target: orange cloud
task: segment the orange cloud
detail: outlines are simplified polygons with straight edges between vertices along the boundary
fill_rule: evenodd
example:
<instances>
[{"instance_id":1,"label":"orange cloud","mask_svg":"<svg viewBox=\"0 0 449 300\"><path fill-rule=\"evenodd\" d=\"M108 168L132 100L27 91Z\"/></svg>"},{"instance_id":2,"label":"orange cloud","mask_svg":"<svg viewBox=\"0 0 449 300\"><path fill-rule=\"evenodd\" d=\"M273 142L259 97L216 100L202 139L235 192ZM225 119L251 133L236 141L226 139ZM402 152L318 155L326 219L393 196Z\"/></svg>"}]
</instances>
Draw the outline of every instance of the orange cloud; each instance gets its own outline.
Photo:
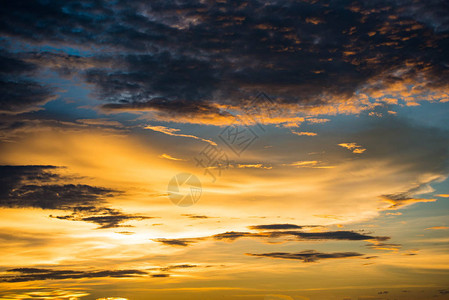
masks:
<instances>
[{"instance_id":1,"label":"orange cloud","mask_svg":"<svg viewBox=\"0 0 449 300\"><path fill-rule=\"evenodd\" d=\"M390 204L390 206L386 209L390 210L394 210L402 208L417 203L434 202L437 200L435 199L428 199L418 198L408 197L402 194L397 194L399 195L384 195L380 197L386 202Z\"/></svg>"},{"instance_id":2,"label":"orange cloud","mask_svg":"<svg viewBox=\"0 0 449 300\"><path fill-rule=\"evenodd\" d=\"M349 150L353 152L353 153L360 154L366 151L366 149L359 145L355 143L340 143L338 145Z\"/></svg>"},{"instance_id":3,"label":"orange cloud","mask_svg":"<svg viewBox=\"0 0 449 300\"><path fill-rule=\"evenodd\" d=\"M174 136L189 138L191 138L203 141L208 143L214 146L218 145L214 142L210 140L201 138L193 135L176 133L180 131L180 129L171 128L163 126L153 126L149 125L144 127L145 129L149 129L154 131L163 133L167 135Z\"/></svg>"},{"instance_id":4,"label":"orange cloud","mask_svg":"<svg viewBox=\"0 0 449 300\"><path fill-rule=\"evenodd\" d=\"M434 226L432 227L427 228L424 230L444 230L449 229L449 227L447 226Z\"/></svg>"},{"instance_id":5,"label":"orange cloud","mask_svg":"<svg viewBox=\"0 0 449 300\"><path fill-rule=\"evenodd\" d=\"M301 136L316 136L317 134L318 133L310 132L297 132L292 130L291 132L296 135Z\"/></svg>"},{"instance_id":6,"label":"orange cloud","mask_svg":"<svg viewBox=\"0 0 449 300\"><path fill-rule=\"evenodd\" d=\"M185 159L182 159L173 157L170 155L163 153L164 154L157 156L160 158L161 158L177 161L185 161Z\"/></svg>"}]
</instances>

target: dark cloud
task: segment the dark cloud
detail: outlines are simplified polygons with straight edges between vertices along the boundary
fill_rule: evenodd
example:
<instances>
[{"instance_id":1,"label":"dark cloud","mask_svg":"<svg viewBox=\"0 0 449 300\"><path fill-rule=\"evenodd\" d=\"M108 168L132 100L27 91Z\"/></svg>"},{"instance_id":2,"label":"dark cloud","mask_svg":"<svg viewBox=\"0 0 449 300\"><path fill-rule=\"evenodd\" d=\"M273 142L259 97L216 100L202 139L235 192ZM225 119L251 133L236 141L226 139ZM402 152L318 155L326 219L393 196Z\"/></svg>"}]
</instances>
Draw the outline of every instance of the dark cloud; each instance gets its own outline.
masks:
<instances>
[{"instance_id":1,"label":"dark cloud","mask_svg":"<svg viewBox=\"0 0 449 300\"><path fill-rule=\"evenodd\" d=\"M62 220L79 221L90 222L99 225L99 229L113 228L122 227L133 227L128 225L122 225L122 223L132 220L142 220L152 218L147 216L128 214L124 213L119 210L105 207L94 207L88 206L86 207L74 207L72 214L63 216L55 216L53 217Z\"/></svg>"},{"instance_id":2,"label":"dark cloud","mask_svg":"<svg viewBox=\"0 0 449 300\"><path fill-rule=\"evenodd\" d=\"M111 110L157 110L175 114L224 114L216 103L229 103L240 104L258 91L263 90L282 102L299 103L305 106L317 106L342 101L359 91L372 92L388 89L391 85L417 83L416 93L447 88L449 39L448 20L449 6L445 0L432 0L430 6L412 0L336 1L181 1L95 1L62 2L51 0L46 2L26 1L5 3L0 10L0 32L9 39L35 44L66 45L90 50L92 64L66 62L59 67L67 69L66 64L82 73L86 81L94 85L99 98L108 102L104 107ZM99 48L108 50L99 55L94 50Z\"/></svg>"},{"instance_id":3,"label":"dark cloud","mask_svg":"<svg viewBox=\"0 0 449 300\"><path fill-rule=\"evenodd\" d=\"M284 259L297 260L301 260L304 262L315 262L319 260L326 259L346 258L363 256L364 255L356 252L345 252L329 253L325 253L317 252L313 250L309 250L296 253L276 252L259 254L247 253L247 255L259 257L264 257Z\"/></svg>"},{"instance_id":4,"label":"dark cloud","mask_svg":"<svg viewBox=\"0 0 449 300\"><path fill-rule=\"evenodd\" d=\"M270 224L266 225L261 225L249 226L250 229L257 230L280 230L297 229L301 229L304 227L302 226L301 226L293 224ZM309 227L311 226L306 226Z\"/></svg>"},{"instance_id":5,"label":"dark cloud","mask_svg":"<svg viewBox=\"0 0 449 300\"><path fill-rule=\"evenodd\" d=\"M0 276L0 281L7 282L21 282L43 280L52 280L75 279L95 278L110 277L119 278L138 277L146 275L148 274L146 272L139 270L107 270L89 271L67 270L41 269L39 268L14 268L6 271L14 274Z\"/></svg>"},{"instance_id":6,"label":"dark cloud","mask_svg":"<svg viewBox=\"0 0 449 300\"><path fill-rule=\"evenodd\" d=\"M231 232L219 233L221 234L216 234L210 237L216 240L226 240L233 241L239 238L246 237L257 237L262 236L256 233L244 232L239 232L229 231Z\"/></svg>"},{"instance_id":7,"label":"dark cloud","mask_svg":"<svg viewBox=\"0 0 449 300\"><path fill-rule=\"evenodd\" d=\"M180 264L178 265L172 265L165 267L159 269L162 271L168 271L176 269L189 269L198 267L198 265L186 264Z\"/></svg>"},{"instance_id":8,"label":"dark cloud","mask_svg":"<svg viewBox=\"0 0 449 300\"><path fill-rule=\"evenodd\" d=\"M193 239L154 239L153 241L159 242L165 245L174 246L178 246L185 247L197 242L201 239L199 238L195 238Z\"/></svg>"},{"instance_id":9,"label":"dark cloud","mask_svg":"<svg viewBox=\"0 0 449 300\"><path fill-rule=\"evenodd\" d=\"M152 274L151 277L156 278L165 278L170 277L170 274Z\"/></svg>"},{"instance_id":10,"label":"dark cloud","mask_svg":"<svg viewBox=\"0 0 449 300\"><path fill-rule=\"evenodd\" d=\"M308 232L288 231L283 232L275 232L271 233L271 236L274 237L285 235L289 235L296 236L300 240L360 240L376 240L381 241L388 240L390 237L380 236L373 236L352 231L338 231L316 232Z\"/></svg>"},{"instance_id":11,"label":"dark cloud","mask_svg":"<svg viewBox=\"0 0 449 300\"><path fill-rule=\"evenodd\" d=\"M382 195L381 198L386 202L390 203L390 205L388 209L394 210L402 208L416 203L425 202L433 202L437 200L435 199L429 199L413 197L413 193L405 192L407 193L390 194L386 195Z\"/></svg>"},{"instance_id":12,"label":"dark cloud","mask_svg":"<svg viewBox=\"0 0 449 300\"><path fill-rule=\"evenodd\" d=\"M127 214L117 209L110 208L105 206L105 200L121 192L103 187L98 187L82 184L63 184L62 181L74 178L65 178L53 172L59 168L55 166L0 166L0 207L4 207L27 208L31 207L45 209L51 209L71 211L71 214L62 216L50 216L61 220L80 221L95 223L101 229L121 227L131 227L128 225L122 225L122 223L132 220L143 220L151 217L141 215Z\"/></svg>"},{"instance_id":13,"label":"dark cloud","mask_svg":"<svg viewBox=\"0 0 449 300\"><path fill-rule=\"evenodd\" d=\"M182 214L182 216L187 217L193 219L207 219L212 217L210 217L205 215L201 215L187 214Z\"/></svg>"},{"instance_id":14,"label":"dark cloud","mask_svg":"<svg viewBox=\"0 0 449 300\"><path fill-rule=\"evenodd\" d=\"M248 237L249 238L264 239L283 238L288 239L295 238L299 241L312 240L340 240L357 241L361 240L384 241L391 238L384 236L374 236L351 231L304 232L299 230L293 231L287 230L285 231L275 231L253 232L239 232L231 231L217 234L205 237L178 239L155 239L154 241L167 245L176 246L181 246L185 247L203 240L219 240L232 242L240 238ZM294 226L296 225L288 224L290 226ZM311 226L303 226L307 228Z\"/></svg>"},{"instance_id":15,"label":"dark cloud","mask_svg":"<svg viewBox=\"0 0 449 300\"><path fill-rule=\"evenodd\" d=\"M63 179L58 175L51 172L59 168L55 166L0 166L0 180L1 184L0 191L0 206L7 207L33 207L47 209L66 209L71 207L101 203L104 198L111 197L116 191L110 189L80 184L61 184L56 182Z\"/></svg>"},{"instance_id":16,"label":"dark cloud","mask_svg":"<svg viewBox=\"0 0 449 300\"><path fill-rule=\"evenodd\" d=\"M0 113L13 113L13 114L25 112L35 109L39 105L44 103L54 98L50 88L47 86L41 84L30 78L36 77L38 68L33 64L27 62L12 54L0 49Z\"/></svg>"},{"instance_id":17,"label":"dark cloud","mask_svg":"<svg viewBox=\"0 0 449 300\"><path fill-rule=\"evenodd\" d=\"M438 290L438 291L441 295L445 295L449 294L449 289L440 289L442 290Z\"/></svg>"}]
</instances>

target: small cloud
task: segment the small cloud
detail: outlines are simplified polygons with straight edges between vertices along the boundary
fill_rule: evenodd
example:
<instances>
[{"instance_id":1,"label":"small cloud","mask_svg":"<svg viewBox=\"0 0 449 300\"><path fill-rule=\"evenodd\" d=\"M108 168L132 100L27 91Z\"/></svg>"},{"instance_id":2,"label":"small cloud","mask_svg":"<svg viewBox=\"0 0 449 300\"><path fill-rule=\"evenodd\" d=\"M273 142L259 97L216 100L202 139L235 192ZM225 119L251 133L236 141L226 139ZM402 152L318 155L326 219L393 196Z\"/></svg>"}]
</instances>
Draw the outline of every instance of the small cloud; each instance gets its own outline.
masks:
<instances>
[{"instance_id":1,"label":"small cloud","mask_svg":"<svg viewBox=\"0 0 449 300\"><path fill-rule=\"evenodd\" d=\"M14 275L5 275L0 277L0 281L5 282L23 282L43 280L53 280L72 279L95 278L104 278L106 277L121 278L140 277L148 274L141 270L91 270L87 271L71 270L48 269L32 268L16 268L7 270L8 273L14 273Z\"/></svg>"},{"instance_id":2,"label":"small cloud","mask_svg":"<svg viewBox=\"0 0 449 300\"><path fill-rule=\"evenodd\" d=\"M178 131L179 133L180 129L166 127L164 126L154 126L148 125L143 128L147 129L162 133L167 135L180 137L191 138L203 141L208 143L214 146L218 145L214 142L210 140L201 138L193 135L177 133Z\"/></svg>"},{"instance_id":3,"label":"small cloud","mask_svg":"<svg viewBox=\"0 0 449 300\"><path fill-rule=\"evenodd\" d=\"M185 214L180 215L186 217L193 219L207 219L211 217L205 215L201 215Z\"/></svg>"},{"instance_id":4,"label":"small cloud","mask_svg":"<svg viewBox=\"0 0 449 300\"><path fill-rule=\"evenodd\" d=\"M298 128L299 126L299 124L295 122L286 122L288 123L284 123L280 124L283 126L281 127L288 128Z\"/></svg>"},{"instance_id":5,"label":"small cloud","mask_svg":"<svg viewBox=\"0 0 449 300\"><path fill-rule=\"evenodd\" d=\"M427 202L434 202L437 200L435 199L427 199L411 197L408 193L400 193L396 194L382 195L381 198L384 201L390 204L390 206L386 209L390 210L394 210L408 206L409 206L416 203Z\"/></svg>"},{"instance_id":6,"label":"small cloud","mask_svg":"<svg viewBox=\"0 0 449 300\"><path fill-rule=\"evenodd\" d=\"M259 163L260 164L237 164L237 168L249 168L266 169L272 169L272 167L271 166L267 166L263 164Z\"/></svg>"},{"instance_id":7,"label":"small cloud","mask_svg":"<svg viewBox=\"0 0 449 300\"><path fill-rule=\"evenodd\" d=\"M165 278L170 277L170 274L152 274L151 277L156 278Z\"/></svg>"},{"instance_id":8,"label":"small cloud","mask_svg":"<svg viewBox=\"0 0 449 300\"><path fill-rule=\"evenodd\" d=\"M392 216L402 215L402 213L400 212L387 212L386 215L394 215Z\"/></svg>"},{"instance_id":9,"label":"small cloud","mask_svg":"<svg viewBox=\"0 0 449 300\"><path fill-rule=\"evenodd\" d=\"M135 232L127 231L119 231L121 232L116 232L116 233L124 235L131 235L135 234Z\"/></svg>"},{"instance_id":10,"label":"small cloud","mask_svg":"<svg viewBox=\"0 0 449 300\"><path fill-rule=\"evenodd\" d=\"M82 207L77 207L73 208L73 212L69 215L59 216L54 216L50 215L50 217L55 218L62 220L77 221L90 222L99 225L98 229L103 229L123 227L133 227L128 225L122 225L122 223L133 220L139 220L139 221L152 218L152 217L143 216L141 215L127 214L119 210L110 208L104 207L97 208L92 206L84 206Z\"/></svg>"},{"instance_id":11,"label":"small cloud","mask_svg":"<svg viewBox=\"0 0 449 300\"><path fill-rule=\"evenodd\" d=\"M304 226L294 225L296 224L269 224L267 225L259 225L249 226L248 228L255 230L279 230L298 229L302 229ZM312 227L310 226L306 226L304 227Z\"/></svg>"},{"instance_id":12,"label":"small cloud","mask_svg":"<svg viewBox=\"0 0 449 300\"><path fill-rule=\"evenodd\" d=\"M329 120L331 119L316 118L309 118L305 120L309 123L317 124L324 123L331 121Z\"/></svg>"},{"instance_id":13,"label":"small cloud","mask_svg":"<svg viewBox=\"0 0 449 300\"><path fill-rule=\"evenodd\" d=\"M324 22L323 21L323 20L320 19L316 17L307 17L306 19L306 23L308 23L312 24L317 25Z\"/></svg>"},{"instance_id":14,"label":"small cloud","mask_svg":"<svg viewBox=\"0 0 449 300\"><path fill-rule=\"evenodd\" d=\"M340 143L338 145L349 150L353 152L353 153L360 154L366 151L366 149L359 145L355 143Z\"/></svg>"},{"instance_id":15,"label":"small cloud","mask_svg":"<svg viewBox=\"0 0 449 300\"><path fill-rule=\"evenodd\" d=\"M292 130L291 132L296 135L301 136L317 136L317 133L311 132L297 132Z\"/></svg>"},{"instance_id":16,"label":"small cloud","mask_svg":"<svg viewBox=\"0 0 449 300\"><path fill-rule=\"evenodd\" d=\"M434 226L432 227L427 228L424 230L445 230L449 229L449 227L447 226Z\"/></svg>"},{"instance_id":17,"label":"small cloud","mask_svg":"<svg viewBox=\"0 0 449 300\"><path fill-rule=\"evenodd\" d=\"M163 153L164 154L157 156L160 158L171 160L178 161L185 161L185 159L176 158L171 156L171 155Z\"/></svg>"},{"instance_id":18,"label":"small cloud","mask_svg":"<svg viewBox=\"0 0 449 300\"><path fill-rule=\"evenodd\" d=\"M165 267L160 268L160 270L164 272L169 271L176 269L188 269L197 268L198 266L199 265L185 264L180 264L178 265L172 265Z\"/></svg>"},{"instance_id":19,"label":"small cloud","mask_svg":"<svg viewBox=\"0 0 449 300\"><path fill-rule=\"evenodd\" d=\"M402 245L400 244L387 243L383 243L378 241L372 241L372 244L367 244L366 247L371 248L377 250L383 250L388 251L397 252L401 249Z\"/></svg>"},{"instance_id":20,"label":"small cloud","mask_svg":"<svg viewBox=\"0 0 449 300\"><path fill-rule=\"evenodd\" d=\"M197 242L197 239L164 239L160 238L162 239L154 239L153 241L161 243L165 245L171 246L175 246L186 247L192 244Z\"/></svg>"},{"instance_id":21,"label":"small cloud","mask_svg":"<svg viewBox=\"0 0 449 300\"><path fill-rule=\"evenodd\" d=\"M449 198L449 194L436 194L438 195L434 195L437 197Z\"/></svg>"},{"instance_id":22,"label":"small cloud","mask_svg":"<svg viewBox=\"0 0 449 300\"><path fill-rule=\"evenodd\" d=\"M363 254L352 252L327 253L323 253L312 250L301 251L303 252L293 253L280 252L264 253L260 254L246 253L250 256L261 257L265 257L282 259L299 260L303 261L304 263L313 262L324 259L332 259L343 258L358 257L363 256Z\"/></svg>"},{"instance_id":23,"label":"small cloud","mask_svg":"<svg viewBox=\"0 0 449 300\"><path fill-rule=\"evenodd\" d=\"M123 125L119 122L106 119L78 119L77 122L88 125L107 126L113 126L122 127Z\"/></svg>"}]
</instances>

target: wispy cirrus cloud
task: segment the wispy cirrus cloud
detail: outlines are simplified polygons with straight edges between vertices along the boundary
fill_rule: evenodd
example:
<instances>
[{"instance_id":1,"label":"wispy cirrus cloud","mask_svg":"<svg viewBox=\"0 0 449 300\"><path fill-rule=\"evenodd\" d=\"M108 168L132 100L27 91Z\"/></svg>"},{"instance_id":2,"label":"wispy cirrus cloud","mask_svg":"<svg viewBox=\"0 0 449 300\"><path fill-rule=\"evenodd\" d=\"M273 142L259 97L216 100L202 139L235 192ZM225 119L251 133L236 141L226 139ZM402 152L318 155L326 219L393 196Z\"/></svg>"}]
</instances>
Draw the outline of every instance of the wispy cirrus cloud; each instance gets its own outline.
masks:
<instances>
[{"instance_id":1,"label":"wispy cirrus cloud","mask_svg":"<svg viewBox=\"0 0 449 300\"><path fill-rule=\"evenodd\" d=\"M160 155L159 154L159 158L162 158L170 160L179 161L185 161L185 159L183 159L177 158L165 153L164 153Z\"/></svg>"},{"instance_id":2,"label":"wispy cirrus cloud","mask_svg":"<svg viewBox=\"0 0 449 300\"><path fill-rule=\"evenodd\" d=\"M445 230L449 229L449 227L447 226L434 226L432 227L427 228L424 230Z\"/></svg>"},{"instance_id":3,"label":"wispy cirrus cloud","mask_svg":"<svg viewBox=\"0 0 449 300\"><path fill-rule=\"evenodd\" d=\"M214 146L218 145L216 143L210 140L201 138L194 135L177 133L178 131L179 133L180 129L166 127L164 126L154 126L148 125L143 128L147 129L162 133L167 135L180 137L191 138L205 142Z\"/></svg>"}]
</instances>

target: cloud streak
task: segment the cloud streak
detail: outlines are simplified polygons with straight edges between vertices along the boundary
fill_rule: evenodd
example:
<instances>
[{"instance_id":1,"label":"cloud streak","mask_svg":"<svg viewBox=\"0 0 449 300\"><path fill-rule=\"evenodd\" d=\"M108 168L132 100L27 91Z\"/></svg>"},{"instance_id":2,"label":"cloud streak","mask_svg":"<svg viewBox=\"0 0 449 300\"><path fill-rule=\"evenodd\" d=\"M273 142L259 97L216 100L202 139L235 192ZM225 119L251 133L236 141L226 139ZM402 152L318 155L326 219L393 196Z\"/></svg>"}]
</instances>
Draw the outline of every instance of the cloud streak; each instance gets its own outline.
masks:
<instances>
[{"instance_id":1,"label":"cloud streak","mask_svg":"<svg viewBox=\"0 0 449 300\"><path fill-rule=\"evenodd\" d=\"M299 260L305 263L316 262L320 260L327 259L334 259L349 258L360 257L364 255L356 252L345 252L327 253L319 252L312 250L307 250L305 251L294 253L282 252L260 253L262 254L247 253L247 255L257 257L264 257L280 259L295 260Z\"/></svg>"},{"instance_id":2,"label":"cloud streak","mask_svg":"<svg viewBox=\"0 0 449 300\"><path fill-rule=\"evenodd\" d=\"M205 142L211 144L209 145L218 146L215 142L192 135L186 134L184 134L176 133L180 131L180 129L171 128L163 126L153 126L149 125L144 127L146 129L152 130L158 132L171 136L183 137L187 138L191 138Z\"/></svg>"}]
</instances>

